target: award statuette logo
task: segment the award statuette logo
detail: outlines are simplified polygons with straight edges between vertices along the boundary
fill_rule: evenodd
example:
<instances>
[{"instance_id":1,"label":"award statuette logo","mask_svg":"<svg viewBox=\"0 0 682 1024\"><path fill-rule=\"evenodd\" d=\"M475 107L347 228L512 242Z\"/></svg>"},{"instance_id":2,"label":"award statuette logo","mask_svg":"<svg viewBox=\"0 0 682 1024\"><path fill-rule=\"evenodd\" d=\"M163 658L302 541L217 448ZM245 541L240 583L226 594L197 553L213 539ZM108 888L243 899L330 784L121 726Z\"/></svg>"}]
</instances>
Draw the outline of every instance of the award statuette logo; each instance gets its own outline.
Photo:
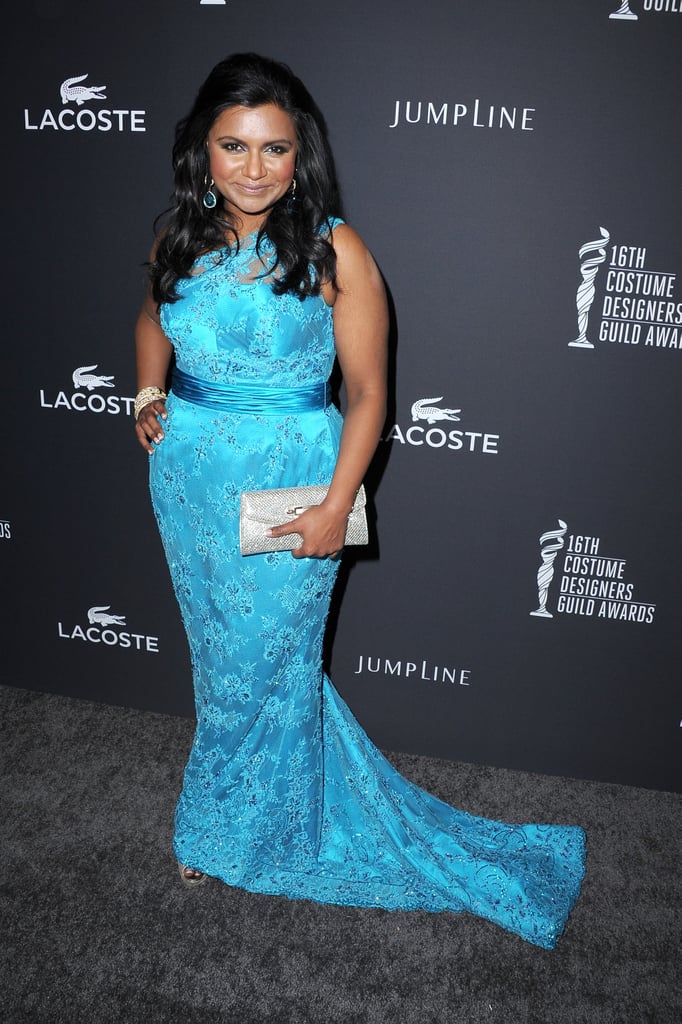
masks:
<instances>
[{"instance_id":1,"label":"award statuette logo","mask_svg":"<svg viewBox=\"0 0 682 1024\"><path fill-rule=\"evenodd\" d=\"M590 309L595 296L594 280L597 274L599 265L605 261L606 257L605 245L610 239L610 233L600 226L601 239L587 242L579 248L580 270L583 281L579 286L576 295L577 317L579 334L576 339L568 343L568 347L576 347L586 349L593 349L594 345L589 341L586 335ZM583 258L592 252L597 254L587 259Z\"/></svg>"},{"instance_id":2,"label":"award statuette logo","mask_svg":"<svg viewBox=\"0 0 682 1024\"><path fill-rule=\"evenodd\" d=\"M609 17L612 20L638 20L638 15L633 13L630 9L629 0L623 0L618 9L610 14Z\"/></svg>"},{"instance_id":3,"label":"award statuette logo","mask_svg":"<svg viewBox=\"0 0 682 1024\"><path fill-rule=\"evenodd\" d=\"M543 533L539 539L541 550L541 564L537 573L538 600L539 604L537 609L528 614L537 617L553 618L552 614L546 610L549 587L554 575L554 561L558 552L564 545L564 539L567 529L566 523L558 519L560 529Z\"/></svg>"}]
</instances>

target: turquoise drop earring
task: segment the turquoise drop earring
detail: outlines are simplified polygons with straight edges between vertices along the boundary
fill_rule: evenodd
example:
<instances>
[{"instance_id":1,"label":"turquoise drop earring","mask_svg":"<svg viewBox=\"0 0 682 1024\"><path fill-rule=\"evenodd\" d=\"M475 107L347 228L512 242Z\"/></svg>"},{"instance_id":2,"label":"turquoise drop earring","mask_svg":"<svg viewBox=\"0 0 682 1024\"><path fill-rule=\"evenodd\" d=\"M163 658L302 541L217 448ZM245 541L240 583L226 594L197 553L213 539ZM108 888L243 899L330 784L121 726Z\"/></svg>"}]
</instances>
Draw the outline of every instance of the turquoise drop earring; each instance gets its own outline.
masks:
<instances>
[{"instance_id":1,"label":"turquoise drop earring","mask_svg":"<svg viewBox=\"0 0 682 1024\"><path fill-rule=\"evenodd\" d=\"M217 198L212 189L214 185L214 181L211 177L211 181L203 198L203 204L206 209L214 209L217 204Z\"/></svg>"}]
</instances>

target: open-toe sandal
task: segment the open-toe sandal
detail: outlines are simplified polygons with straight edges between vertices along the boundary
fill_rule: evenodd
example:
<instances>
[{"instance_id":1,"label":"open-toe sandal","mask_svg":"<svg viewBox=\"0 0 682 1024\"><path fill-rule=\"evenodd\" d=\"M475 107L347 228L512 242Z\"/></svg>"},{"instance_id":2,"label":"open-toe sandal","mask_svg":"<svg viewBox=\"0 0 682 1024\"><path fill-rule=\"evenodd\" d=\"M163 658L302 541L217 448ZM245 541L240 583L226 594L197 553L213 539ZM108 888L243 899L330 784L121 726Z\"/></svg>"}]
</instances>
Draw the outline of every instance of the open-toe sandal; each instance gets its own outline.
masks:
<instances>
[{"instance_id":1,"label":"open-toe sandal","mask_svg":"<svg viewBox=\"0 0 682 1024\"><path fill-rule=\"evenodd\" d=\"M204 873L198 872L192 875L188 875L187 872L196 870L186 865L184 865L178 862L178 867L180 876L184 884L189 887L195 887L204 884L206 881L208 876Z\"/></svg>"}]
</instances>

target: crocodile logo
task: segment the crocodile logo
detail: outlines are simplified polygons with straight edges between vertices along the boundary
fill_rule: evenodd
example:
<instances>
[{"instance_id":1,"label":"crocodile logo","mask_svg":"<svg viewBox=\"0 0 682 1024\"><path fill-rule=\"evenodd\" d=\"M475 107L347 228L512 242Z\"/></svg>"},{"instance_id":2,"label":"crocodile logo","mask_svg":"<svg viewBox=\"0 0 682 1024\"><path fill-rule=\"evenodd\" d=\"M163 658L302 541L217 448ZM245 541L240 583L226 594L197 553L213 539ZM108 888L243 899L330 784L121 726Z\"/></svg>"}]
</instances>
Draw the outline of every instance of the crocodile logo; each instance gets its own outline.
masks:
<instances>
[{"instance_id":1,"label":"crocodile logo","mask_svg":"<svg viewBox=\"0 0 682 1024\"><path fill-rule=\"evenodd\" d=\"M72 377L73 383L75 388L85 388L89 391L102 387L108 387L113 388L114 376L102 376L93 374L89 371L95 370L98 364L81 367L74 370Z\"/></svg>"},{"instance_id":2,"label":"crocodile logo","mask_svg":"<svg viewBox=\"0 0 682 1024\"><path fill-rule=\"evenodd\" d=\"M443 396L435 398L426 398L415 401L411 407L412 421L416 422L423 420L430 424L434 424L440 421L459 421L461 409L440 408L435 404L443 400Z\"/></svg>"},{"instance_id":3,"label":"crocodile logo","mask_svg":"<svg viewBox=\"0 0 682 1024\"><path fill-rule=\"evenodd\" d=\"M115 625L126 625L125 616L108 614L111 606L94 606L89 609L87 613L88 622L92 625L110 626Z\"/></svg>"},{"instance_id":4,"label":"crocodile logo","mask_svg":"<svg viewBox=\"0 0 682 1024\"><path fill-rule=\"evenodd\" d=\"M87 74L67 79L60 85L60 94L63 105L74 101L78 107L88 101L106 99L105 86L93 86L77 85L82 82L89 76Z\"/></svg>"}]
</instances>

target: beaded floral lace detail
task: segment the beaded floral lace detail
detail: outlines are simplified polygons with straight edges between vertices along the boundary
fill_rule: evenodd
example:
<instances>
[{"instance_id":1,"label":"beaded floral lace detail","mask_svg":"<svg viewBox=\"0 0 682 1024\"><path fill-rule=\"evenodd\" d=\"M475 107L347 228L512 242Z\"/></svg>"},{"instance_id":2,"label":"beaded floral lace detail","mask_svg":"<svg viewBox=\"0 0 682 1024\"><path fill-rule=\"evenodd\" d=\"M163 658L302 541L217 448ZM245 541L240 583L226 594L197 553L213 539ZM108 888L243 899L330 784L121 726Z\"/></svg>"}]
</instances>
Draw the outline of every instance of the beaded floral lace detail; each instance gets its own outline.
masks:
<instances>
[{"instance_id":1,"label":"beaded floral lace detail","mask_svg":"<svg viewBox=\"0 0 682 1024\"><path fill-rule=\"evenodd\" d=\"M196 262L194 275L180 282L177 289L183 297L177 303L162 306L161 319L164 330L173 343L180 368L196 377L229 384L252 381L276 383L280 387L295 387L329 379L334 357L331 308L319 297L301 302L295 295L275 296L272 290L270 269L273 258L266 238L259 253L254 252L255 236L249 236L235 253L228 248L206 254Z\"/></svg>"},{"instance_id":2,"label":"beaded floral lace detail","mask_svg":"<svg viewBox=\"0 0 682 1024\"><path fill-rule=\"evenodd\" d=\"M241 490L330 481L338 449L342 421L336 409L282 416L232 414L187 403L170 394L166 437L150 460L153 503L189 642L194 676L197 728L176 813L175 848L179 861L248 890L355 906L475 912L542 946L553 947L579 890L583 869L584 833L572 826L510 825L471 816L443 803L402 778L367 737L322 671L320 648L338 564L330 559L295 559L287 552L241 557L238 546L238 503ZM232 384L255 382L290 388L328 379L334 357L332 314L321 298L276 297L267 279L258 278L258 259L251 242L232 257L226 251L201 257L191 278L180 282L181 301L162 308L162 323L175 348L179 367L198 378Z\"/></svg>"}]
</instances>

